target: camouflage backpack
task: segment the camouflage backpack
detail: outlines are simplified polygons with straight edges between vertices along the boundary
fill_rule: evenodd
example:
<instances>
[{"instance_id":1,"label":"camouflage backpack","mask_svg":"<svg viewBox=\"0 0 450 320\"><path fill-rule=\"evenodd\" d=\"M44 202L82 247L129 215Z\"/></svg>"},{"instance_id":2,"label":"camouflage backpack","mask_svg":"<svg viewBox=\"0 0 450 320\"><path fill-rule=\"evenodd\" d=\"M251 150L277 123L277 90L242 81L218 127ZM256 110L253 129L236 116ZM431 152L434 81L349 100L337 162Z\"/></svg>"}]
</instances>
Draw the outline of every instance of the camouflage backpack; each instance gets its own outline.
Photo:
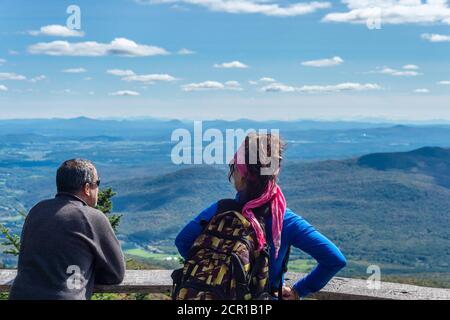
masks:
<instances>
[{"instance_id":1,"label":"camouflage backpack","mask_svg":"<svg viewBox=\"0 0 450 320\"><path fill-rule=\"evenodd\" d=\"M194 243L182 269L175 270L172 275L174 283L171 297L175 300L235 300L270 299L269 276L269 252L267 247L259 251L256 250L255 233L250 223L241 213L242 207L231 199L225 199L218 202L218 211L208 224L204 225L204 230Z\"/></svg>"}]
</instances>

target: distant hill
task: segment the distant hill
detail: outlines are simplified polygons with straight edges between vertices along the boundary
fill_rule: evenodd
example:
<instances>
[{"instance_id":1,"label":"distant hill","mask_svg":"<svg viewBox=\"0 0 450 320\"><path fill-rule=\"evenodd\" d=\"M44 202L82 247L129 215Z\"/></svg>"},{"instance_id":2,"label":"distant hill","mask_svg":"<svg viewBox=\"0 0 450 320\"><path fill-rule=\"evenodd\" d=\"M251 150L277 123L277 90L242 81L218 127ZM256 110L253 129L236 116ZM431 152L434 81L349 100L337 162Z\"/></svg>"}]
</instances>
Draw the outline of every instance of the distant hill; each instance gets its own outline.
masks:
<instances>
[{"instance_id":1,"label":"distant hill","mask_svg":"<svg viewBox=\"0 0 450 320\"><path fill-rule=\"evenodd\" d=\"M449 168L450 154L449 149L437 148L422 148L414 151L385 154L373 154L341 161L324 161L309 163L288 163L283 167L280 183L285 193L289 207L305 218L340 246L351 262L346 271L349 275L365 273L365 268L370 264L379 264L385 274L409 274L428 273L448 275L450 256L450 189L447 183L448 179L438 176ZM125 214L121 230L130 240L143 244L157 242L171 246L176 235L186 222L215 200L234 196L234 192L226 177L226 168L200 166L184 168L176 172L155 177L113 182L113 186L120 193L115 200L115 209Z\"/></svg>"},{"instance_id":2,"label":"distant hill","mask_svg":"<svg viewBox=\"0 0 450 320\"><path fill-rule=\"evenodd\" d=\"M400 153L378 153L366 155L359 158L357 162L360 166L365 166L380 170L398 169L415 173L422 173L434 177L438 183L446 187L450 187L450 149L446 149L438 147L425 147L413 151Z\"/></svg>"},{"instance_id":3,"label":"distant hill","mask_svg":"<svg viewBox=\"0 0 450 320\"><path fill-rule=\"evenodd\" d=\"M190 167L156 177L136 179L131 183L124 187L120 185L124 182L116 183L112 183L113 187L120 191L118 195L114 198L114 207L116 211L145 211L158 209L159 210L171 210L179 207L177 203L183 201L190 201L194 199L199 203L204 205L208 198L212 201L215 199L210 195L230 194L233 192L230 184L226 183L227 176L225 171L220 169L206 166ZM183 210L188 209L187 205Z\"/></svg>"}]
</instances>

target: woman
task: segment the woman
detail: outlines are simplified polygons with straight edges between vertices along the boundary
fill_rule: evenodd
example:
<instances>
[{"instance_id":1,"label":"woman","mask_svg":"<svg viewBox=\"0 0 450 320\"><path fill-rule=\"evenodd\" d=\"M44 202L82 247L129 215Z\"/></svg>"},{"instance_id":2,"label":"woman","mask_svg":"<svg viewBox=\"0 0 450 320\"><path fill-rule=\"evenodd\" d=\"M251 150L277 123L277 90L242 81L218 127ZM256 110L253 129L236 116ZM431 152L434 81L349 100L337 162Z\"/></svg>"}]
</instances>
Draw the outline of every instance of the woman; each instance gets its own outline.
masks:
<instances>
[{"instance_id":1,"label":"woman","mask_svg":"<svg viewBox=\"0 0 450 320\"><path fill-rule=\"evenodd\" d=\"M290 246L296 247L312 256L319 264L306 276L298 281L291 287L283 286L282 291L283 299L292 300L302 298L323 288L339 270L346 266L346 259L337 247L329 240L317 231L305 220L286 207L286 202L282 192L277 182L284 147L278 136L267 134L249 134L230 163L229 180L234 180L234 186L237 191L234 201L242 206L242 215L249 220L255 232L259 248L263 248L266 244L270 247L269 270L269 280L271 288L278 288L281 280L284 284L283 273L283 262L288 254ZM183 228L177 237L175 243L181 255L186 259L190 249L197 237L201 234L205 221L209 222L218 210L218 202L214 202ZM275 163L275 170L270 170ZM256 158L258 161L249 161ZM261 210L265 208L270 210Z\"/></svg>"}]
</instances>

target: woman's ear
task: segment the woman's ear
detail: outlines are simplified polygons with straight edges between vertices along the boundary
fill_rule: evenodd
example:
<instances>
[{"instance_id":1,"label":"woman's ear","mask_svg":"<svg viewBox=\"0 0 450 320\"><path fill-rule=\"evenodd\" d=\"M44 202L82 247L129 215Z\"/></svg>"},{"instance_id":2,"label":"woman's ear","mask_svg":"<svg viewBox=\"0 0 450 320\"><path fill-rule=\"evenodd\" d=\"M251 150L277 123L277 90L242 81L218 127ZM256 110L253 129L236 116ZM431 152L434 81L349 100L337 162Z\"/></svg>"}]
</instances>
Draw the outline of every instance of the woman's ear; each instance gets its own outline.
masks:
<instances>
[{"instance_id":1,"label":"woman's ear","mask_svg":"<svg viewBox=\"0 0 450 320\"><path fill-rule=\"evenodd\" d=\"M240 190L238 191L242 191L245 190L247 186L246 185L246 179L242 176L240 174L240 188L239 188Z\"/></svg>"}]
</instances>

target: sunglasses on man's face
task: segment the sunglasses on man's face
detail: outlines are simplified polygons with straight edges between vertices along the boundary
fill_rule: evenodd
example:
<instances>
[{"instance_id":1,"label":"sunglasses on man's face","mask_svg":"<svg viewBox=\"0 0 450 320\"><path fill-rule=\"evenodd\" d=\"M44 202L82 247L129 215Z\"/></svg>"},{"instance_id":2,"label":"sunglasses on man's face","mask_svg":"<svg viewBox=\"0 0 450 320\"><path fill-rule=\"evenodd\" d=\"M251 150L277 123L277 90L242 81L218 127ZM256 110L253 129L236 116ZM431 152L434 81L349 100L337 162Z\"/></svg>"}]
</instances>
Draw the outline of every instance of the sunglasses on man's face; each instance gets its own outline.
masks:
<instances>
[{"instance_id":1,"label":"sunglasses on man's face","mask_svg":"<svg viewBox=\"0 0 450 320\"><path fill-rule=\"evenodd\" d=\"M101 182L100 183L100 179L99 178L96 182L92 183L90 184L92 185L96 185L94 186L99 187Z\"/></svg>"}]
</instances>

